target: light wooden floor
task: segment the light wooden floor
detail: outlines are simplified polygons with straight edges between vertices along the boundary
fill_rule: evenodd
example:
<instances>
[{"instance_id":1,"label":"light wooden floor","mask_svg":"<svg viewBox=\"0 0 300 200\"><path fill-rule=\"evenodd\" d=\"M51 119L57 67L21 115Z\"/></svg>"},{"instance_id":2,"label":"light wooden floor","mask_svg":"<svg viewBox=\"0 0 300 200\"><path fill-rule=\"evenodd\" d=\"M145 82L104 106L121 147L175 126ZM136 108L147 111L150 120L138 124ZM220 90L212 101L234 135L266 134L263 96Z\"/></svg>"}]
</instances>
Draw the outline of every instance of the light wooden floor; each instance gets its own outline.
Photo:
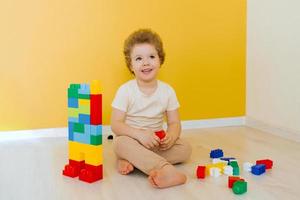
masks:
<instances>
[{"instance_id":1,"label":"light wooden floor","mask_svg":"<svg viewBox=\"0 0 300 200\"><path fill-rule=\"evenodd\" d=\"M176 166L188 175L188 182L184 185L166 189L154 189L148 183L145 175L137 171L130 175L126 176L119 175L115 169L115 156L112 150L112 143L104 140L104 180L91 184L87 184L80 181L62 176L61 171L67 160L67 138L48 138L0 142L0 200L6 200L47 199L51 200L64 199L80 200L87 199L118 199L122 200L133 199L222 199L262 199L266 200L275 199L300 199L300 143L288 140L247 127L228 127L224 128L197 129L184 131L183 137L190 141L193 147L192 158L186 164ZM195 170L198 164L205 164L210 162L209 155L210 150L215 148L222 148L226 156L232 156L238 159L240 166L246 161L254 162L256 159L269 158L274 161L274 169L261 176L256 176L242 171L242 175L248 183L248 192L240 196L234 195L231 190L227 188L227 176L216 178L210 177L201 182L195 178Z\"/></svg>"}]
</instances>

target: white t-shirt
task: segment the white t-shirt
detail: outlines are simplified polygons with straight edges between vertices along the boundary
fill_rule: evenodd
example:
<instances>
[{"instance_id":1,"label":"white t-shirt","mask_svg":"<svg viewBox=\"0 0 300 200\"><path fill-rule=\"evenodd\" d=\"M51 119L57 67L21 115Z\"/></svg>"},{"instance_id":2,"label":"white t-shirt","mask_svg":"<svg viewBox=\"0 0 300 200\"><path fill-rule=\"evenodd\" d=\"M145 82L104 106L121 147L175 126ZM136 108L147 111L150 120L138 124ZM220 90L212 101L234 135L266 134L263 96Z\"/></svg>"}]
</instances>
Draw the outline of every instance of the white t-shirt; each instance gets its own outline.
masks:
<instances>
[{"instance_id":1,"label":"white t-shirt","mask_svg":"<svg viewBox=\"0 0 300 200\"><path fill-rule=\"evenodd\" d=\"M151 129L154 131L161 130L162 128L164 116L165 112L175 110L179 107L179 103L177 99L176 94L173 88L169 85L163 82L158 80L157 89L151 95L147 95L140 91L136 80L133 79L120 86L112 103L112 107L122 111L126 113L125 123L133 127L138 128L146 128Z\"/></svg>"}]
</instances>

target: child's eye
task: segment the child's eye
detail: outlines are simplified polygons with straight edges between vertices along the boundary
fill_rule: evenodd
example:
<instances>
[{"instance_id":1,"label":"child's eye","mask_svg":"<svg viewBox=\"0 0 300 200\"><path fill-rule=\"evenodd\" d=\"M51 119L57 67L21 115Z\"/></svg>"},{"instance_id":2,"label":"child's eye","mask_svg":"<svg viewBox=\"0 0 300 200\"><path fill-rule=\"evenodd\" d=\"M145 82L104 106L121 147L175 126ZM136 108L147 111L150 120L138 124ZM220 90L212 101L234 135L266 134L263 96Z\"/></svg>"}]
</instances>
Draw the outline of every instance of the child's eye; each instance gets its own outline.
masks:
<instances>
[{"instance_id":1,"label":"child's eye","mask_svg":"<svg viewBox=\"0 0 300 200\"><path fill-rule=\"evenodd\" d=\"M151 55L150 58L153 59L156 57L153 55Z\"/></svg>"},{"instance_id":2,"label":"child's eye","mask_svg":"<svg viewBox=\"0 0 300 200\"><path fill-rule=\"evenodd\" d=\"M136 61L139 61L143 58L139 57L138 57L137 56Z\"/></svg>"}]
</instances>

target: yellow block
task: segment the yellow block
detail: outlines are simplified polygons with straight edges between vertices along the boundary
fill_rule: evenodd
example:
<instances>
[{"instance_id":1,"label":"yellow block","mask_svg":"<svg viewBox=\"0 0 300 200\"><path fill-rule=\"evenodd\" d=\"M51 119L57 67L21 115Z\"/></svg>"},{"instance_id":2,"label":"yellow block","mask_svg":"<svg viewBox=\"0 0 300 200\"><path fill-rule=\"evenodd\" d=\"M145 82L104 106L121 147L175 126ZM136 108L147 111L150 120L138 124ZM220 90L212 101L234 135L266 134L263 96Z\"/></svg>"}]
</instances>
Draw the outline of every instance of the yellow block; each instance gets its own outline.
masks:
<instances>
[{"instance_id":1,"label":"yellow block","mask_svg":"<svg viewBox=\"0 0 300 200\"><path fill-rule=\"evenodd\" d=\"M79 104L78 113L83 114L90 114L90 105L80 105Z\"/></svg>"},{"instance_id":2,"label":"yellow block","mask_svg":"<svg viewBox=\"0 0 300 200\"><path fill-rule=\"evenodd\" d=\"M91 94L101 94L101 92L100 81L98 80L93 80L91 84L90 91L91 89Z\"/></svg>"},{"instance_id":3,"label":"yellow block","mask_svg":"<svg viewBox=\"0 0 300 200\"><path fill-rule=\"evenodd\" d=\"M82 105L90 105L90 100L86 99L80 99L78 100L79 106Z\"/></svg>"},{"instance_id":4,"label":"yellow block","mask_svg":"<svg viewBox=\"0 0 300 200\"><path fill-rule=\"evenodd\" d=\"M69 159L71 159L77 161L81 161L85 160L85 163L88 164L96 166L103 164L103 156L102 151L103 153L102 145L92 145L80 143L72 141L69 141Z\"/></svg>"},{"instance_id":5,"label":"yellow block","mask_svg":"<svg viewBox=\"0 0 300 200\"><path fill-rule=\"evenodd\" d=\"M224 173L224 168L226 165L226 163L218 162L220 163L211 164L207 164L206 167L205 171L206 170L205 172L207 176L210 175L210 168L215 167L220 169L222 174Z\"/></svg>"}]
</instances>

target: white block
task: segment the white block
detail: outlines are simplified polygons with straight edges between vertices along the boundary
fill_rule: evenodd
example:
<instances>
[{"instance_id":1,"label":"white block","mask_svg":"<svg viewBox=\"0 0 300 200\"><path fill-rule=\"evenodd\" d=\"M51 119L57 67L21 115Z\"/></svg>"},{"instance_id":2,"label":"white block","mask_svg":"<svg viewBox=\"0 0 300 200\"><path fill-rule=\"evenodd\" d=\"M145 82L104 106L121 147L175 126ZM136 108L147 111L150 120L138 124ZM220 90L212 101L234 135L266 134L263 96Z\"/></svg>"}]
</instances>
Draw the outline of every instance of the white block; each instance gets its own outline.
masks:
<instances>
[{"instance_id":1,"label":"white block","mask_svg":"<svg viewBox=\"0 0 300 200\"><path fill-rule=\"evenodd\" d=\"M249 162L245 162L244 164L243 162L243 170L246 171L251 172L251 167L255 164L253 164Z\"/></svg>"},{"instance_id":2,"label":"white block","mask_svg":"<svg viewBox=\"0 0 300 200\"><path fill-rule=\"evenodd\" d=\"M224 174L229 175L227 176L232 176L233 174L233 170L232 166L225 166L224 169Z\"/></svg>"},{"instance_id":3,"label":"white block","mask_svg":"<svg viewBox=\"0 0 300 200\"><path fill-rule=\"evenodd\" d=\"M211 168L210 169L210 175L214 177L219 177L221 174L221 170L219 168L213 167Z\"/></svg>"}]
</instances>

